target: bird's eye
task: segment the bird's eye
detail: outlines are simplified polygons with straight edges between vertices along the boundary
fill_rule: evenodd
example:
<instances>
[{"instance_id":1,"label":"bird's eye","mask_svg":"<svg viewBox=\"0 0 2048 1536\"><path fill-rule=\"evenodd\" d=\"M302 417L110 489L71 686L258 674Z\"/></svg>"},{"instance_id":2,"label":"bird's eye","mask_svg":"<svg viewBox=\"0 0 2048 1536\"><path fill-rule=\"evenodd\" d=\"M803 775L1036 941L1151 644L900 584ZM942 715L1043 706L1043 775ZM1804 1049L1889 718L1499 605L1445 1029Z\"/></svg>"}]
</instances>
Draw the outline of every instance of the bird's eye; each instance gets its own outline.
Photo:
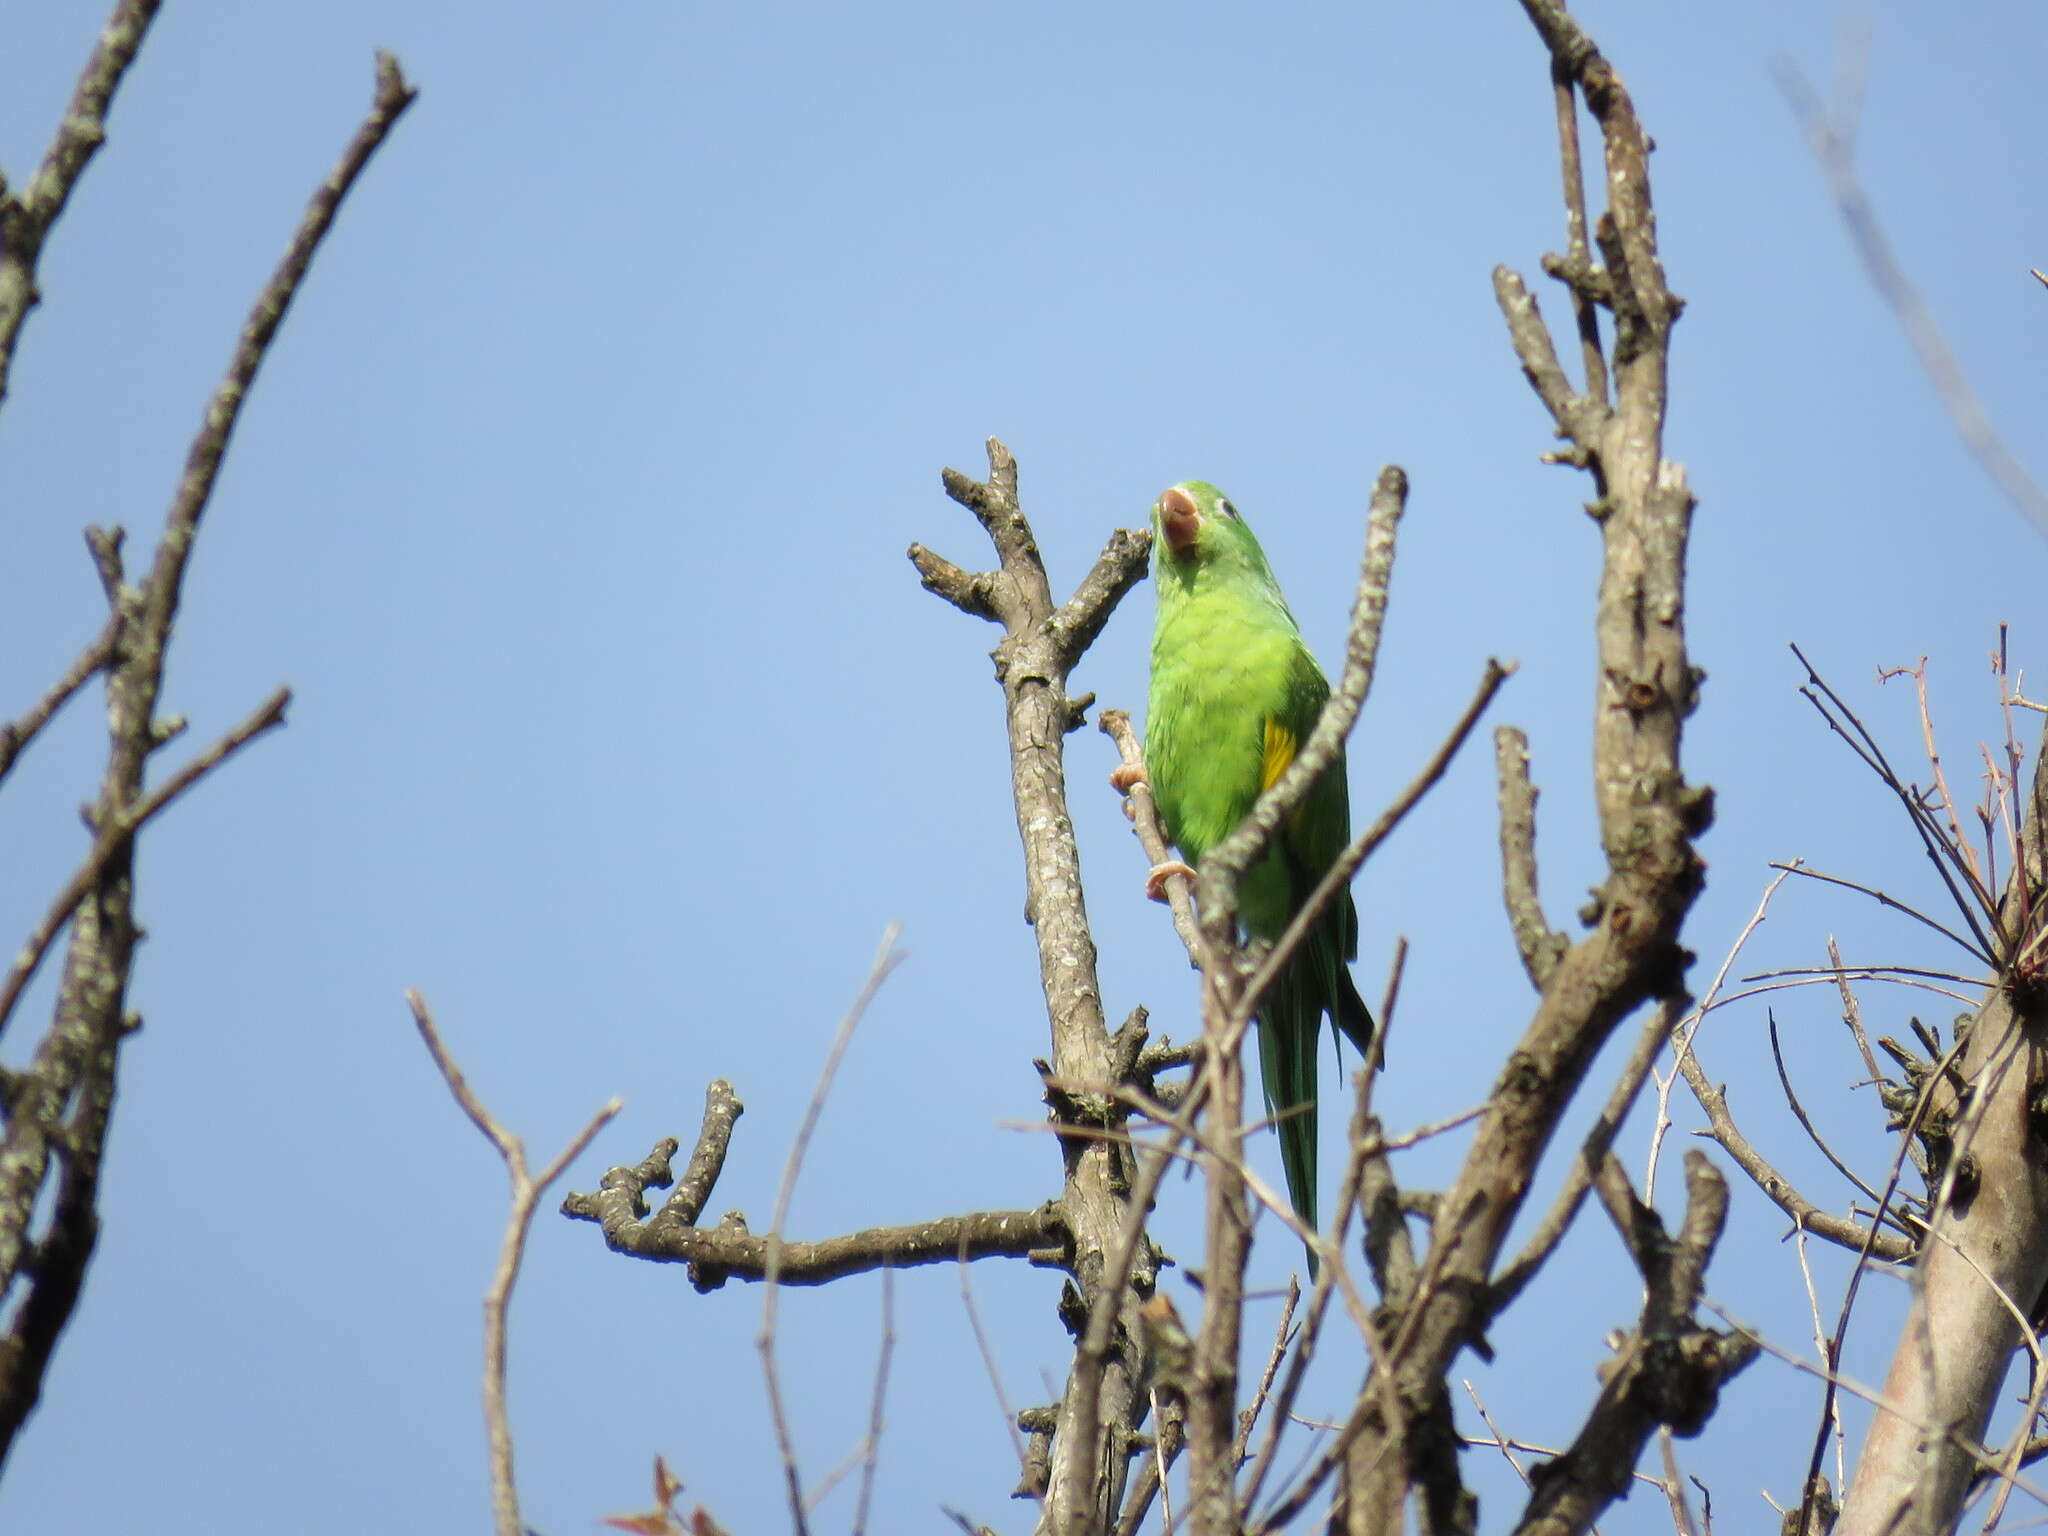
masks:
<instances>
[{"instance_id":1,"label":"bird's eye","mask_svg":"<svg viewBox=\"0 0 2048 1536\"><path fill-rule=\"evenodd\" d=\"M1225 515L1235 519L1238 515L1236 510L1228 498L1220 498L1218 504L1219 510Z\"/></svg>"}]
</instances>

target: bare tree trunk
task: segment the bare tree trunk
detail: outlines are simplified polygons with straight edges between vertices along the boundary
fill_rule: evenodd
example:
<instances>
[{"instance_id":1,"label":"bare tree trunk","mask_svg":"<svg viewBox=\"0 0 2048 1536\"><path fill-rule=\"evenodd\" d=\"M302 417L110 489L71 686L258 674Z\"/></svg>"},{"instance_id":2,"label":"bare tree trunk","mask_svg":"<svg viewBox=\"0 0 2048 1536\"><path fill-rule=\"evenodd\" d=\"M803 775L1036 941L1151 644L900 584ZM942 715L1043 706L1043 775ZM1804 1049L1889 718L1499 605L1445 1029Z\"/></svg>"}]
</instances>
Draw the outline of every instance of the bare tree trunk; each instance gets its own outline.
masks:
<instances>
[{"instance_id":1,"label":"bare tree trunk","mask_svg":"<svg viewBox=\"0 0 2048 1536\"><path fill-rule=\"evenodd\" d=\"M1924 1113L1953 1121L1953 1143L1935 1199L1931 1232L1921 1246L1912 1302L1835 1529L1837 1536L1921 1536L1953 1529L1974 1480L1995 1467L2014 1470L2033 1415L2016 1426L2012 1452L1993 1458L1981 1446L2016 1347L2033 1333L2027 1320L2048 1282L2048 1125L2040 1098L2048 1072L2041 1045L2048 1015L2034 943L2042 928L2044 835L2048 835L2048 755L2037 760L2020 859L1993 926L2001 980L1986 999L1963 1042L1960 1095L1947 1074L1937 1072ZM2036 1390L2048 1380L2036 1367Z\"/></svg>"}]
</instances>

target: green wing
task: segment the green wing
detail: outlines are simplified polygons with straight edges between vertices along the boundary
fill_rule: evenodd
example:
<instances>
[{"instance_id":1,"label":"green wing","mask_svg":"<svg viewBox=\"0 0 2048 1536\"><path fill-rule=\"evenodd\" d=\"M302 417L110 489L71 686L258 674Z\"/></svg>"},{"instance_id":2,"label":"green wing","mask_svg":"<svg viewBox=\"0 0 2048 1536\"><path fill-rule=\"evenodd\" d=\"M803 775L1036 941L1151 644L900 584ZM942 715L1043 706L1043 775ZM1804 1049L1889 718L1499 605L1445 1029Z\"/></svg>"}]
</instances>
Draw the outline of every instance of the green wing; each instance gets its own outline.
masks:
<instances>
[{"instance_id":1,"label":"green wing","mask_svg":"<svg viewBox=\"0 0 2048 1536\"><path fill-rule=\"evenodd\" d=\"M1357 917L1348 888L1333 899L1270 988L1259 1014L1259 1048L1268 1110L1277 1120L1290 1201L1306 1223L1317 1226L1318 1046L1321 1021L1326 1014L1363 1056L1370 1048L1374 1023L1345 966L1356 954ZM1244 925L1253 937L1277 942L1351 837L1345 763L1342 754L1317 782L1248 886ZM1290 670L1282 710L1266 726L1265 782L1279 778L1311 731L1328 699L1328 685L1312 656L1302 646Z\"/></svg>"}]
</instances>

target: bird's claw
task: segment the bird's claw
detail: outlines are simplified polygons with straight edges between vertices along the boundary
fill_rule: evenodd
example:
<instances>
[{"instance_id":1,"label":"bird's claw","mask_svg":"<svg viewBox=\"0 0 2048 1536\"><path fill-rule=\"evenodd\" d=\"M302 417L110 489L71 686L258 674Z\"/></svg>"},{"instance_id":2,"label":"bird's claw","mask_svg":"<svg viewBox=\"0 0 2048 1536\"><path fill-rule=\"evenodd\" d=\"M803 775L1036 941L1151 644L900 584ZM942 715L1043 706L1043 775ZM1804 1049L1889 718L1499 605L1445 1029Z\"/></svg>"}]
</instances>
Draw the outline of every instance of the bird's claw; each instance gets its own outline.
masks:
<instances>
[{"instance_id":1,"label":"bird's claw","mask_svg":"<svg viewBox=\"0 0 2048 1536\"><path fill-rule=\"evenodd\" d=\"M1164 886L1166 880L1176 875L1185 876L1192 880L1196 873L1192 866L1183 861L1175 859L1166 861L1152 867L1147 876L1145 884L1145 894L1149 900L1164 902L1168 899L1165 893Z\"/></svg>"},{"instance_id":2,"label":"bird's claw","mask_svg":"<svg viewBox=\"0 0 2048 1536\"><path fill-rule=\"evenodd\" d=\"M1109 775L1110 786L1121 793L1127 794L1134 785L1149 783L1143 762L1120 763Z\"/></svg>"}]
</instances>

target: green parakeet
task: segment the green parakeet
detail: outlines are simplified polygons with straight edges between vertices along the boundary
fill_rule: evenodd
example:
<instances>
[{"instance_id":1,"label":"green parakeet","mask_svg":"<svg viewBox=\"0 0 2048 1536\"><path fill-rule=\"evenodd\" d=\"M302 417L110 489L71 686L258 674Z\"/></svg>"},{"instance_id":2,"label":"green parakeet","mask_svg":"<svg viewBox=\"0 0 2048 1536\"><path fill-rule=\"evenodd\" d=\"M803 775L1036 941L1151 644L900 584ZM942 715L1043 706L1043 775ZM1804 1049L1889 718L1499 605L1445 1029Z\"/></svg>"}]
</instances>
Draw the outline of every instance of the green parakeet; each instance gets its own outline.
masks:
<instances>
[{"instance_id":1,"label":"green parakeet","mask_svg":"<svg viewBox=\"0 0 2048 1536\"><path fill-rule=\"evenodd\" d=\"M1157 598L1144 751L1145 769L1167 837L1191 865L1240 825L1262 791L1276 781L1310 734L1331 691L1324 674L1305 644L1255 535L1226 496L1207 482L1187 481L1163 491L1152 509L1152 570ZM1356 956L1358 918L1348 889L1333 901L1260 1004L1257 1031L1265 1101L1277 1124L1290 1201L1304 1222L1316 1227L1317 1046L1324 1014L1364 1054L1376 1026L1345 965ZM1246 873L1238 895L1241 924L1252 939L1276 941L1350 837L1347 781L1341 752L1261 861Z\"/></svg>"}]
</instances>

